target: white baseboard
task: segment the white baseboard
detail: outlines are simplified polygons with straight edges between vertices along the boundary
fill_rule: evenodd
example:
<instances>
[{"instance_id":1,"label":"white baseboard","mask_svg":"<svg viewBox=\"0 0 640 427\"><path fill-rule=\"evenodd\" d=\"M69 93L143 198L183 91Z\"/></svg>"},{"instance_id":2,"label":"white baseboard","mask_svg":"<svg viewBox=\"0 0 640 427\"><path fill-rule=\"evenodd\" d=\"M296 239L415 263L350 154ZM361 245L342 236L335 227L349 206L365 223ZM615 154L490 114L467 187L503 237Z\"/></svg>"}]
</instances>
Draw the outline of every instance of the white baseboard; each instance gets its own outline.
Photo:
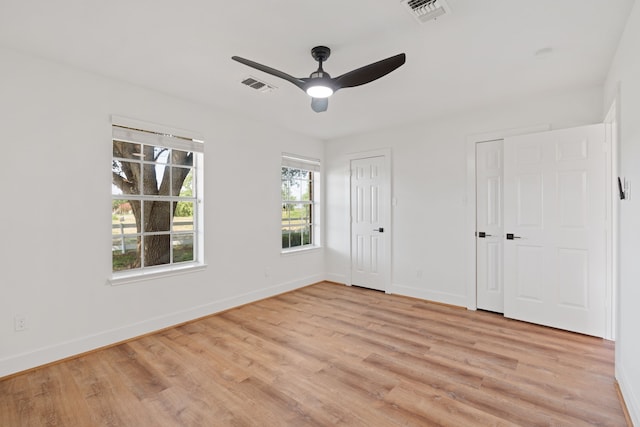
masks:
<instances>
[{"instance_id":1,"label":"white baseboard","mask_svg":"<svg viewBox=\"0 0 640 427\"><path fill-rule=\"evenodd\" d=\"M325 280L333 282L342 284L346 284L347 283L347 279L346 275L342 274L331 273L327 273L325 276Z\"/></svg>"},{"instance_id":2,"label":"white baseboard","mask_svg":"<svg viewBox=\"0 0 640 427\"><path fill-rule=\"evenodd\" d=\"M293 281L272 286L266 288L225 299L207 303L181 311L148 319L122 327L108 330L44 347L31 351L11 356L0 360L0 378L84 353L176 325L255 301L300 288L324 280L323 275L315 275Z\"/></svg>"},{"instance_id":3,"label":"white baseboard","mask_svg":"<svg viewBox=\"0 0 640 427\"><path fill-rule=\"evenodd\" d=\"M618 364L617 362L615 370L615 376L621 391L623 399L634 426L640 426L640 402L631 387L630 383L625 375L623 367Z\"/></svg>"},{"instance_id":4,"label":"white baseboard","mask_svg":"<svg viewBox=\"0 0 640 427\"><path fill-rule=\"evenodd\" d=\"M391 289L387 292L389 293L417 298L431 301L446 304L463 307L467 307L467 297L464 295L459 295L415 288L396 284L392 284Z\"/></svg>"}]
</instances>

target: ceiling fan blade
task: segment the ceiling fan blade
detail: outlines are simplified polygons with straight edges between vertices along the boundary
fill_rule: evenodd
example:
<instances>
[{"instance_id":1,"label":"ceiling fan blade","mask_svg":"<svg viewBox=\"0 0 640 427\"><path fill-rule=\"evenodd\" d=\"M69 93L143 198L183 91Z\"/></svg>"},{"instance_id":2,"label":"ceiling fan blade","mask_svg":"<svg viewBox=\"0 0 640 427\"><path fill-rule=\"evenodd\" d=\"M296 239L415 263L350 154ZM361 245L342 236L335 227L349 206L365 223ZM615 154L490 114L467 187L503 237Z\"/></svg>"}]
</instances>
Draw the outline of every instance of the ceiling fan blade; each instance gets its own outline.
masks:
<instances>
[{"instance_id":1,"label":"ceiling fan blade","mask_svg":"<svg viewBox=\"0 0 640 427\"><path fill-rule=\"evenodd\" d=\"M313 110L313 111L318 112L317 113L326 111L328 106L328 98L312 98L311 106Z\"/></svg>"},{"instance_id":2,"label":"ceiling fan blade","mask_svg":"<svg viewBox=\"0 0 640 427\"><path fill-rule=\"evenodd\" d=\"M384 59L349 72L333 79L338 89L359 86L373 81L393 71L405 63L406 55L403 53Z\"/></svg>"},{"instance_id":3,"label":"ceiling fan blade","mask_svg":"<svg viewBox=\"0 0 640 427\"><path fill-rule=\"evenodd\" d=\"M236 56L232 56L232 59L243 64L256 69L272 75L290 82L291 83L304 90L304 86L305 82L301 79L292 76L286 73L244 58Z\"/></svg>"}]
</instances>

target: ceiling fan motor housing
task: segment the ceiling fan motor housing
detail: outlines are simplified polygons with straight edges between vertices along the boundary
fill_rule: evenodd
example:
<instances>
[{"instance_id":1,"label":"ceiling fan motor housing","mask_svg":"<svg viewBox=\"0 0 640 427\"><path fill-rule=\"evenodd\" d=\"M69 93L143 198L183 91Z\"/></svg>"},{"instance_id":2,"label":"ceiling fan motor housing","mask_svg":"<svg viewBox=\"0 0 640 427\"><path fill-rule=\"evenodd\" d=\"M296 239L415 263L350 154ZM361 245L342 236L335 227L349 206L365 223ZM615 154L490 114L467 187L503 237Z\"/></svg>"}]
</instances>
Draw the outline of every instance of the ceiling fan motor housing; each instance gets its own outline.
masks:
<instances>
[{"instance_id":1,"label":"ceiling fan motor housing","mask_svg":"<svg viewBox=\"0 0 640 427\"><path fill-rule=\"evenodd\" d=\"M311 54L313 58L317 61L321 63L327 60L331 53L331 49L325 46L317 46L311 49Z\"/></svg>"}]
</instances>

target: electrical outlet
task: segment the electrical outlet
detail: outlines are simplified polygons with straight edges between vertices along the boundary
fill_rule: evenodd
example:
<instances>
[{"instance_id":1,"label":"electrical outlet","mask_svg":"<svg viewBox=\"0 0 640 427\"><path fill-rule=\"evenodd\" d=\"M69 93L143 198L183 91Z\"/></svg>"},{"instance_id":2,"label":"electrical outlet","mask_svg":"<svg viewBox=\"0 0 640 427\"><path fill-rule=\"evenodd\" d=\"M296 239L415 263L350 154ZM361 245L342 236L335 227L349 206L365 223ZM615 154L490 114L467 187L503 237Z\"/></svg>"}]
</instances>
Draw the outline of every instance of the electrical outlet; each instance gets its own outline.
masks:
<instances>
[{"instance_id":1,"label":"electrical outlet","mask_svg":"<svg viewBox=\"0 0 640 427\"><path fill-rule=\"evenodd\" d=\"M27 320L26 316L18 315L17 314L14 318L14 327L15 331L23 331L27 329Z\"/></svg>"}]
</instances>

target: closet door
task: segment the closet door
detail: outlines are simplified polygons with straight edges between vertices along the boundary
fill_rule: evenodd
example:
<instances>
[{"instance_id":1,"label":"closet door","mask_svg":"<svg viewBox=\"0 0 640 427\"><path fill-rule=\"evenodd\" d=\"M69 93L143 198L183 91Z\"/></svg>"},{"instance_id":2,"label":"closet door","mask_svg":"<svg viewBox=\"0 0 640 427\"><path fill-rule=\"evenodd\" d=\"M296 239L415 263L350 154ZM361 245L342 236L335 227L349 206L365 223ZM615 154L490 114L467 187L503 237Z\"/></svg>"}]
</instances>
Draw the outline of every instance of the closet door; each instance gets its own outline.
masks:
<instances>
[{"instance_id":1,"label":"closet door","mask_svg":"<svg viewBox=\"0 0 640 427\"><path fill-rule=\"evenodd\" d=\"M604 124L506 138L504 146L504 304L504 313L507 317L601 337L605 335L606 253L606 200L605 183L606 149Z\"/></svg>"},{"instance_id":2,"label":"closet door","mask_svg":"<svg viewBox=\"0 0 640 427\"><path fill-rule=\"evenodd\" d=\"M503 278L503 247L504 243L503 216L503 140L496 140L476 144L476 231L477 277L476 283L477 289L477 308L494 312L503 313L504 307Z\"/></svg>"}]
</instances>

